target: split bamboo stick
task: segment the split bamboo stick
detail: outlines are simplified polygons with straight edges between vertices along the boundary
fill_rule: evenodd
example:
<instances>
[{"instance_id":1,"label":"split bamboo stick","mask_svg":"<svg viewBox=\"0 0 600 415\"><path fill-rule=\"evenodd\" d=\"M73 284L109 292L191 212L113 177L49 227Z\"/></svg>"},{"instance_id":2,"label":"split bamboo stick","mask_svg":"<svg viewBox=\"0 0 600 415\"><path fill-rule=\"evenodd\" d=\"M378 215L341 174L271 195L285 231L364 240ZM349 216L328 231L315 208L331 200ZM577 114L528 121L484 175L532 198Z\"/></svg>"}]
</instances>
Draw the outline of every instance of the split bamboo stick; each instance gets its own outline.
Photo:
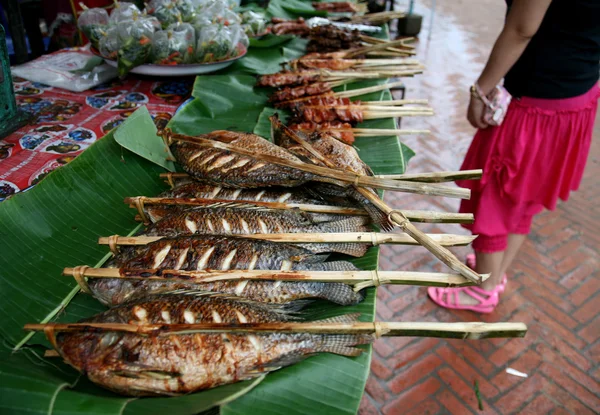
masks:
<instances>
[{"instance_id":1,"label":"split bamboo stick","mask_svg":"<svg viewBox=\"0 0 600 415\"><path fill-rule=\"evenodd\" d=\"M360 187L364 187L421 194L435 196L442 196L466 199L470 198L470 189L453 188L436 184L424 184L412 182L405 182L398 180L377 179L371 176L359 175L344 171L281 158L265 154L261 154L250 150L225 143L212 140L201 137L193 137L175 133L167 129L159 131L158 135L164 138L169 145L172 141L179 141L192 143L202 147L217 148L235 153L249 156L263 161L296 169L314 174L317 176L331 178L341 182L354 184Z\"/></svg>"},{"instance_id":2,"label":"split bamboo stick","mask_svg":"<svg viewBox=\"0 0 600 415\"><path fill-rule=\"evenodd\" d=\"M409 235L389 233L356 232L354 233L289 233L267 234L232 235L249 239L254 239L285 243L362 243L376 245L388 244L399 245L419 245L419 243ZM163 238L162 236L122 236L115 235L107 237L100 237L98 241L99 245L145 245ZM477 237L472 235L440 234L427 234L428 237L440 245L449 247L454 246L464 246L469 244Z\"/></svg>"},{"instance_id":3,"label":"split bamboo stick","mask_svg":"<svg viewBox=\"0 0 600 415\"><path fill-rule=\"evenodd\" d=\"M364 209L338 206L303 204L292 203L270 202L218 199L192 198L166 198L138 196L125 198L124 203L129 204L130 207L138 209L141 216L145 215L144 210L145 205L189 206L208 206L219 205L223 206L250 205L274 209L284 209L286 210L295 209L306 212L368 216L368 214ZM431 211L403 210L402 212L408 217L417 222L432 223L472 223L473 219L473 214L439 212Z\"/></svg>"},{"instance_id":4,"label":"split bamboo stick","mask_svg":"<svg viewBox=\"0 0 600 415\"><path fill-rule=\"evenodd\" d=\"M476 180L481 178L484 170L478 169L472 170L438 172L391 175L377 175L377 177L388 179L398 179L406 181L414 181L432 183L450 182L460 180Z\"/></svg>"},{"instance_id":5,"label":"split bamboo stick","mask_svg":"<svg viewBox=\"0 0 600 415\"><path fill-rule=\"evenodd\" d=\"M469 339L480 339L514 337L524 337L527 331L527 325L517 322L495 323L468 322L464 323L410 322L385 322L325 323L316 322L300 323L277 322L273 323L238 323L234 325L223 323L173 324L137 324L115 323L66 323L26 324L23 329L34 331L43 331L50 335L57 332L98 331L114 331L131 333L141 335L169 336L177 334L210 333L228 332L233 333L300 333L356 335L360 334L390 337L427 337Z\"/></svg>"},{"instance_id":6,"label":"split bamboo stick","mask_svg":"<svg viewBox=\"0 0 600 415\"><path fill-rule=\"evenodd\" d=\"M474 286L474 283L457 274L426 272L383 271L292 271L270 270L233 270L221 271L217 270L199 271L161 270L159 275L147 275L153 270L144 270L109 268L96 268L76 267L74 268L66 268L62 271L64 276L74 277L81 284L81 277L88 278L102 278L163 281L183 281L191 283L208 283L224 281L274 281L342 283L356 286L358 291L364 288L385 284L448 287ZM143 272L144 276L139 275ZM485 278L489 277L489 273Z\"/></svg>"}]
</instances>

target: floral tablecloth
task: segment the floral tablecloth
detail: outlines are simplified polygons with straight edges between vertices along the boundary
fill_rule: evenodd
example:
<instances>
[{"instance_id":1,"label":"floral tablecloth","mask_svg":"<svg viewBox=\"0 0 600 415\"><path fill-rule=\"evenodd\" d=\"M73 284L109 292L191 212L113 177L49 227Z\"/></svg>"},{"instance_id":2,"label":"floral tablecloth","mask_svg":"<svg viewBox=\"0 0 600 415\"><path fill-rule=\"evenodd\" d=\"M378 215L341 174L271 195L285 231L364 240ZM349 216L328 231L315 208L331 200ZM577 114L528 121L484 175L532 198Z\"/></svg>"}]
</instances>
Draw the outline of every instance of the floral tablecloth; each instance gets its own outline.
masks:
<instances>
[{"instance_id":1,"label":"floral tablecloth","mask_svg":"<svg viewBox=\"0 0 600 415\"><path fill-rule=\"evenodd\" d=\"M33 115L30 123L0 141L0 200L20 191L24 191L37 183L51 171L69 162L95 141L117 126L141 105L146 105L158 126L165 125L170 119L180 104L186 100L191 93L194 77L155 80L130 77L123 81L115 80L81 93L76 93L42 84L30 82L16 77L13 80L17 102L20 108Z\"/></svg>"}]
</instances>

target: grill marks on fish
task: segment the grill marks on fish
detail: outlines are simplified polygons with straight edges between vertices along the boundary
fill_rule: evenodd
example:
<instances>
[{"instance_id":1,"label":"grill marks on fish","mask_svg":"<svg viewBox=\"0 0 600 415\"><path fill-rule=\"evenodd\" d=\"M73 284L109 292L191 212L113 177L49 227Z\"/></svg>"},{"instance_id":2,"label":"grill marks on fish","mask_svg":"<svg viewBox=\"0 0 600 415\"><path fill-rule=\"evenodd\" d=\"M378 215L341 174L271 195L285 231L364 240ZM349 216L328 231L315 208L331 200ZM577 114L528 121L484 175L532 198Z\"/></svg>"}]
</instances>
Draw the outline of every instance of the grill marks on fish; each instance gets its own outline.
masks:
<instances>
[{"instance_id":1,"label":"grill marks on fish","mask_svg":"<svg viewBox=\"0 0 600 415\"><path fill-rule=\"evenodd\" d=\"M230 187L251 188L274 186L294 187L310 181L314 176L296 169L265 162L255 158L216 148L204 148L192 143L182 142L176 142L171 147L173 153L184 169L187 172L198 180L208 183ZM269 155L293 161L300 161L296 157L286 150L254 134L235 133L224 131L216 131L201 137L222 142L261 154Z\"/></svg>"},{"instance_id":2,"label":"grill marks on fish","mask_svg":"<svg viewBox=\"0 0 600 415\"><path fill-rule=\"evenodd\" d=\"M252 378L302 360L306 356L320 352L329 352L352 356L358 355L362 351L353 346L373 341L371 336L297 334L276 333L260 335L196 333L155 337L116 332L72 332L57 334L57 345L62 356L72 366L88 375L91 381L120 394L133 396L178 395ZM210 322L237 323L244 321L249 323L282 322L289 319L280 309L249 302L241 302L214 296L167 296L149 297L138 302L115 307L88 320L98 322L128 323L135 320L134 310L145 310L148 323L196 323ZM334 319L338 321L351 322L356 320L357 315L348 315Z\"/></svg>"},{"instance_id":3,"label":"grill marks on fish","mask_svg":"<svg viewBox=\"0 0 600 415\"><path fill-rule=\"evenodd\" d=\"M283 271L298 270L333 271L357 270L352 264L345 261L323 262L327 256L313 254L307 249L298 246L239 238L213 237L195 237L191 236L172 239L163 239L144 246L124 248L114 261L123 275L138 276L153 274L161 275L163 271L176 269L188 271L199 270L227 270L231 269L244 270L279 270ZM151 294L181 291L189 292L208 291L226 293L268 303L285 303L314 298L319 298L346 305L359 303L362 299L362 294L356 293L348 285L335 283L263 281L223 281L207 283L198 283L179 280L175 281L112 279L91 279L88 284L95 296L106 305L115 305Z\"/></svg>"}]
</instances>

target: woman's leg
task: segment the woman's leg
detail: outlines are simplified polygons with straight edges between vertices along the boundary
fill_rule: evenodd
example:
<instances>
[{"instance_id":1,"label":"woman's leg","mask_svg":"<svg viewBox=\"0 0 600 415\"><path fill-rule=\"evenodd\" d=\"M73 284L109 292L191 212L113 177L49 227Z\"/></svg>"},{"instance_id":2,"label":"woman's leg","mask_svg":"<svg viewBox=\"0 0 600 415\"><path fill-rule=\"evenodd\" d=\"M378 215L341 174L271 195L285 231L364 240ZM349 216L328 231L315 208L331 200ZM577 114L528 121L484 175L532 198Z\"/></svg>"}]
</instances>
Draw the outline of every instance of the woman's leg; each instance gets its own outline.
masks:
<instances>
[{"instance_id":1,"label":"woman's leg","mask_svg":"<svg viewBox=\"0 0 600 415\"><path fill-rule=\"evenodd\" d=\"M507 272L513 261L527 237L527 234L509 234L507 244L507 248L504 253L501 264L499 270L499 275L502 276ZM485 287L482 288L486 289Z\"/></svg>"},{"instance_id":2,"label":"woman's leg","mask_svg":"<svg viewBox=\"0 0 600 415\"><path fill-rule=\"evenodd\" d=\"M488 291L495 289L501 282L502 276L504 273L502 270L502 266L507 253L510 246L510 242L507 242L508 246L506 250L492 253L487 253L475 251L476 257L476 271L480 274L491 274L489 278L481 284L481 288ZM507 240L510 241L510 236Z\"/></svg>"}]
</instances>

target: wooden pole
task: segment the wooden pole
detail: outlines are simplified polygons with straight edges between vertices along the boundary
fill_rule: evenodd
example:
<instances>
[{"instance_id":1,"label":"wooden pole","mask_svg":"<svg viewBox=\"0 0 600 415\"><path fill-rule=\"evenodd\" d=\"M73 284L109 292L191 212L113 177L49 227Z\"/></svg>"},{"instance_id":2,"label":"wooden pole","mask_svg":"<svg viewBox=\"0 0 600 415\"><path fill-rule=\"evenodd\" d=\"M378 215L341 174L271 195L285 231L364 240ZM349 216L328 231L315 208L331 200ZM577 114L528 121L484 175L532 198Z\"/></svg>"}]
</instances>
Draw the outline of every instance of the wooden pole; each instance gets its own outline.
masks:
<instances>
[{"instance_id":1,"label":"wooden pole","mask_svg":"<svg viewBox=\"0 0 600 415\"><path fill-rule=\"evenodd\" d=\"M527 326L522 323L483 323L479 322L457 323L415 322L389 322L321 323L317 322L301 323L278 322L272 323L237 323L233 325L224 323L172 324L137 324L115 323L68 323L26 324L23 329L32 331L59 332L98 331L116 331L144 335L169 336L176 334L209 333L307 333L320 334L369 335L391 337L427 337L469 339L476 339L524 337L527 331Z\"/></svg>"}]
</instances>

